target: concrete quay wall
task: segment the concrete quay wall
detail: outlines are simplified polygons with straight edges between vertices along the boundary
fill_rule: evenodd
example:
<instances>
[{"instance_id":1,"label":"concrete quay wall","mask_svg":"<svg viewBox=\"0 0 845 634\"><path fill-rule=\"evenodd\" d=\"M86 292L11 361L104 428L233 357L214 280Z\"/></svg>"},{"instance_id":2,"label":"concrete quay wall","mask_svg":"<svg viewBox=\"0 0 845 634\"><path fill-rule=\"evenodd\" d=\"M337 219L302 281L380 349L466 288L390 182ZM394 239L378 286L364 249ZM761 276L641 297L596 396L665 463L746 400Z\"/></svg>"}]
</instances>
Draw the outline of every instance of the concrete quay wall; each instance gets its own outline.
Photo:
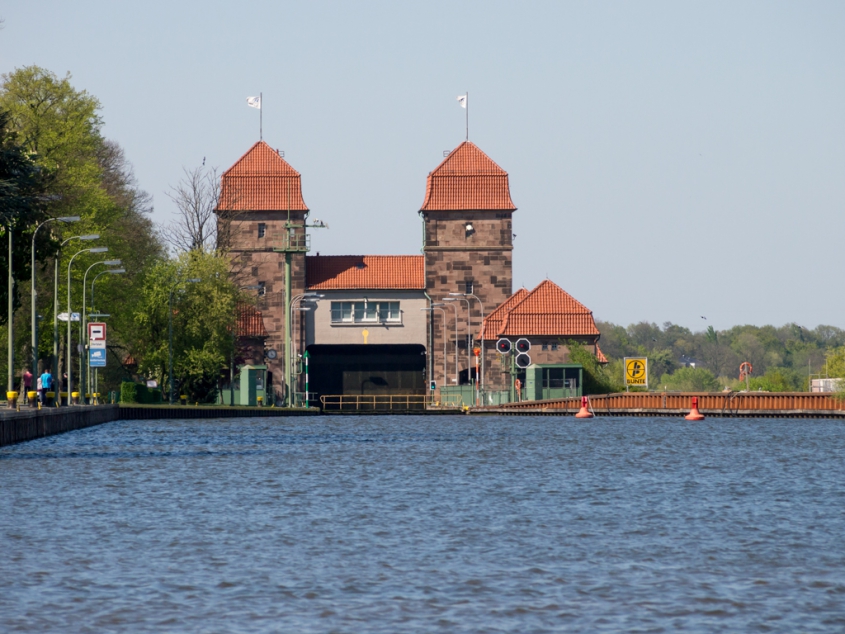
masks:
<instances>
[{"instance_id":1,"label":"concrete quay wall","mask_svg":"<svg viewBox=\"0 0 845 634\"><path fill-rule=\"evenodd\" d=\"M35 409L23 408L18 412L4 412L0 418L0 446L8 445L66 432L85 428L121 419L119 405L102 405L100 406L85 406Z\"/></svg>"}]
</instances>

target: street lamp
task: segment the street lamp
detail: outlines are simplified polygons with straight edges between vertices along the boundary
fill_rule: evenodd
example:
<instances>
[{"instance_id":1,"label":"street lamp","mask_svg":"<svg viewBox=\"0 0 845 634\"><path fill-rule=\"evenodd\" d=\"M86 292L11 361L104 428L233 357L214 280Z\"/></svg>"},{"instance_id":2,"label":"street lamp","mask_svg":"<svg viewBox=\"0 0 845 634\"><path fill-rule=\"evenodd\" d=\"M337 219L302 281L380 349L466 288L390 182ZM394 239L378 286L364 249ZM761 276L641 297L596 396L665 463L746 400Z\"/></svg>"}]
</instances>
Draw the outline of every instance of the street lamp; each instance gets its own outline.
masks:
<instances>
[{"instance_id":1,"label":"street lamp","mask_svg":"<svg viewBox=\"0 0 845 634\"><path fill-rule=\"evenodd\" d=\"M67 223L76 222L80 220L80 216L64 216L66 217L51 218L46 220L37 226L32 235L31 262L31 301L32 323L31 327L32 343L32 371L34 375L38 375L38 332L36 279L35 271L36 263L36 236L39 229L50 222L57 221Z\"/></svg>"},{"instance_id":2,"label":"street lamp","mask_svg":"<svg viewBox=\"0 0 845 634\"><path fill-rule=\"evenodd\" d=\"M91 291L92 289L92 311L96 311L94 301L95 297L94 293L95 287L95 283L100 276L107 274L122 274L127 271L123 268L118 269L110 269L103 271L95 276L92 282ZM94 390L91 392L98 392L98 369L95 367L95 375ZM88 363L87 381L89 386L91 383L91 378L90 357ZM92 313L86 317L99 317L108 316L101 313L92 312Z\"/></svg>"},{"instance_id":3,"label":"street lamp","mask_svg":"<svg viewBox=\"0 0 845 634\"><path fill-rule=\"evenodd\" d=\"M447 297L442 299L445 302L451 302L462 301L466 302L468 311L467 324L467 329L469 335L471 332L471 314L469 310L469 302L466 298L460 297ZM471 378L472 354L469 344L469 338L467 338L467 351L468 367L467 371L468 383L472 384ZM456 308L456 321L457 319L457 306ZM455 304L451 304L452 306L456 306ZM456 347L457 345L457 339L456 341ZM457 348L456 350L456 356L457 354Z\"/></svg>"},{"instance_id":4,"label":"street lamp","mask_svg":"<svg viewBox=\"0 0 845 634\"><path fill-rule=\"evenodd\" d=\"M127 271L123 268L118 269L109 269L101 272L96 275L92 281L92 287L91 285L92 295L92 310L97 310L94 302L95 298L95 283L99 277L103 275L110 274L122 274Z\"/></svg>"},{"instance_id":5,"label":"street lamp","mask_svg":"<svg viewBox=\"0 0 845 634\"><path fill-rule=\"evenodd\" d=\"M173 312L172 303L173 295L176 285L174 285L169 292L169 404L173 406L174 400L174 390L173 367L173 327L172 320ZM197 283L201 281L199 278L190 278L185 281L191 283Z\"/></svg>"},{"instance_id":6,"label":"street lamp","mask_svg":"<svg viewBox=\"0 0 845 634\"><path fill-rule=\"evenodd\" d=\"M291 376L293 359L292 354L292 344L293 340L292 331L292 308L295 303L303 299L312 299L317 301L325 296L316 292L306 292L295 296L288 302L286 315L288 328L286 333L287 339L285 347L285 354L286 358L285 369L285 389L287 393L287 408L293 407L293 403L292 380Z\"/></svg>"},{"instance_id":7,"label":"street lamp","mask_svg":"<svg viewBox=\"0 0 845 634\"><path fill-rule=\"evenodd\" d=\"M68 321L67 336L67 368L68 380L67 384L68 404L71 405L72 383L72 319L71 296L71 269L73 261L77 256L87 252L94 253L103 253L108 251L110 247L96 247L82 250L73 255L70 260L68 265L67 292L67 317ZM84 392L82 397L84 401Z\"/></svg>"},{"instance_id":8,"label":"street lamp","mask_svg":"<svg viewBox=\"0 0 845 634\"><path fill-rule=\"evenodd\" d=\"M480 346L481 352L481 368L480 387L483 392L484 386L485 364L485 347L483 333L485 314L483 303L478 296L472 293L449 293L450 296L462 296L474 298L478 303L480 308L482 337Z\"/></svg>"},{"instance_id":9,"label":"street lamp","mask_svg":"<svg viewBox=\"0 0 845 634\"><path fill-rule=\"evenodd\" d=\"M446 347L447 343L446 322L446 313L445 309L441 307L444 304L434 303L429 307L424 307L419 310L431 312L438 310L442 312L444 321L443 327L444 331L444 340L443 361L444 369L443 386L447 386L447 352ZM432 324L433 322L433 314L432 316Z\"/></svg>"},{"instance_id":10,"label":"street lamp","mask_svg":"<svg viewBox=\"0 0 845 634\"><path fill-rule=\"evenodd\" d=\"M87 306L86 301L87 275L91 269L98 265L115 266L121 265L122 261L118 259L95 262L88 267L83 277L83 307L80 320L80 344L84 345L87 327L87 323L86 310ZM83 356L80 352L79 359L79 364L80 384L83 404L85 401L85 395L90 384L90 378L83 370ZM90 366L87 374L90 375Z\"/></svg>"},{"instance_id":11,"label":"street lamp","mask_svg":"<svg viewBox=\"0 0 845 634\"><path fill-rule=\"evenodd\" d=\"M54 321L53 344L53 373L54 381L58 382L58 343L59 339L58 328L58 286L59 264L59 253L54 260L54 298L53 307ZM61 243L60 250L70 241L75 240L89 241L99 239L99 234L87 234L89 235L75 236L68 238Z\"/></svg>"}]
</instances>

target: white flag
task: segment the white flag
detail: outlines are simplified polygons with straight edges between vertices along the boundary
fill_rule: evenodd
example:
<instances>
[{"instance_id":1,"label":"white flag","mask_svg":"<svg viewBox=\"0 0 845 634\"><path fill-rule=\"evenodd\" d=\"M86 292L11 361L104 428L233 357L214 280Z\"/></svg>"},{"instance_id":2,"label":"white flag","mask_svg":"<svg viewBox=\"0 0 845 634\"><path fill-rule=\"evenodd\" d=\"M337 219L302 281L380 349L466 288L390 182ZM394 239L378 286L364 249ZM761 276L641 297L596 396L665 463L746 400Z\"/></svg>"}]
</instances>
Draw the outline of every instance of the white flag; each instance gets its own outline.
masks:
<instances>
[{"instance_id":1,"label":"white flag","mask_svg":"<svg viewBox=\"0 0 845 634\"><path fill-rule=\"evenodd\" d=\"M252 96L247 98L247 102L248 106L261 110L261 96Z\"/></svg>"},{"instance_id":2,"label":"white flag","mask_svg":"<svg viewBox=\"0 0 845 634\"><path fill-rule=\"evenodd\" d=\"M468 95L466 93L465 95L457 97L457 100L462 108L467 108L467 99Z\"/></svg>"}]
</instances>

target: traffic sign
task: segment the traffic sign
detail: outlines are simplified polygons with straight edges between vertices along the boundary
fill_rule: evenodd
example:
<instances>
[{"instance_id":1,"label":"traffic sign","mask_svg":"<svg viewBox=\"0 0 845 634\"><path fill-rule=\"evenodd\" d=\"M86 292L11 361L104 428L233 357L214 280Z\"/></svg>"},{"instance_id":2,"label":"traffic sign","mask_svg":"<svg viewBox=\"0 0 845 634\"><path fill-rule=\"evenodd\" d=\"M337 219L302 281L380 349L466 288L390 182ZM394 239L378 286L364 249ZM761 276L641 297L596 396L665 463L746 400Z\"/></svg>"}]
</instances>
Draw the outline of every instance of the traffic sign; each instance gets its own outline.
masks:
<instances>
[{"instance_id":1,"label":"traffic sign","mask_svg":"<svg viewBox=\"0 0 845 634\"><path fill-rule=\"evenodd\" d=\"M625 378L625 386L633 386L648 387L648 373L647 358L628 358L624 358Z\"/></svg>"},{"instance_id":2,"label":"traffic sign","mask_svg":"<svg viewBox=\"0 0 845 634\"><path fill-rule=\"evenodd\" d=\"M89 366L92 368L101 368L106 367L106 350L105 346L101 347L93 347L89 347Z\"/></svg>"},{"instance_id":3,"label":"traffic sign","mask_svg":"<svg viewBox=\"0 0 845 634\"><path fill-rule=\"evenodd\" d=\"M512 347L510 340L502 338L497 341L496 348L499 353L503 354L507 354L511 351Z\"/></svg>"},{"instance_id":4,"label":"traffic sign","mask_svg":"<svg viewBox=\"0 0 845 634\"><path fill-rule=\"evenodd\" d=\"M90 322L88 325L88 337L89 341L106 341L106 323L100 322Z\"/></svg>"}]
</instances>

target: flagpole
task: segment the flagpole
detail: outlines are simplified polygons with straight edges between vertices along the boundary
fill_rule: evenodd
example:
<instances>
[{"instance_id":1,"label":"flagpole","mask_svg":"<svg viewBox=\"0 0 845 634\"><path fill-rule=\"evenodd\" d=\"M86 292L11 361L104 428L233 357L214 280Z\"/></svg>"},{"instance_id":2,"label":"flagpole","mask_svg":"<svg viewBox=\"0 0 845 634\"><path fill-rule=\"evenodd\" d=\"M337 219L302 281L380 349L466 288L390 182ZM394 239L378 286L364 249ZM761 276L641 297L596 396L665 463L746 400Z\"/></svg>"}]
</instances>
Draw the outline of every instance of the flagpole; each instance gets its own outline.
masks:
<instances>
[{"instance_id":1,"label":"flagpole","mask_svg":"<svg viewBox=\"0 0 845 634\"><path fill-rule=\"evenodd\" d=\"M261 91L259 94L259 100L260 122L260 140L263 140L263 94Z\"/></svg>"},{"instance_id":2,"label":"flagpole","mask_svg":"<svg viewBox=\"0 0 845 634\"><path fill-rule=\"evenodd\" d=\"M466 109L465 107L466 113L466 139L468 142L468 90L466 93Z\"/></svg>"}]
</instances>

